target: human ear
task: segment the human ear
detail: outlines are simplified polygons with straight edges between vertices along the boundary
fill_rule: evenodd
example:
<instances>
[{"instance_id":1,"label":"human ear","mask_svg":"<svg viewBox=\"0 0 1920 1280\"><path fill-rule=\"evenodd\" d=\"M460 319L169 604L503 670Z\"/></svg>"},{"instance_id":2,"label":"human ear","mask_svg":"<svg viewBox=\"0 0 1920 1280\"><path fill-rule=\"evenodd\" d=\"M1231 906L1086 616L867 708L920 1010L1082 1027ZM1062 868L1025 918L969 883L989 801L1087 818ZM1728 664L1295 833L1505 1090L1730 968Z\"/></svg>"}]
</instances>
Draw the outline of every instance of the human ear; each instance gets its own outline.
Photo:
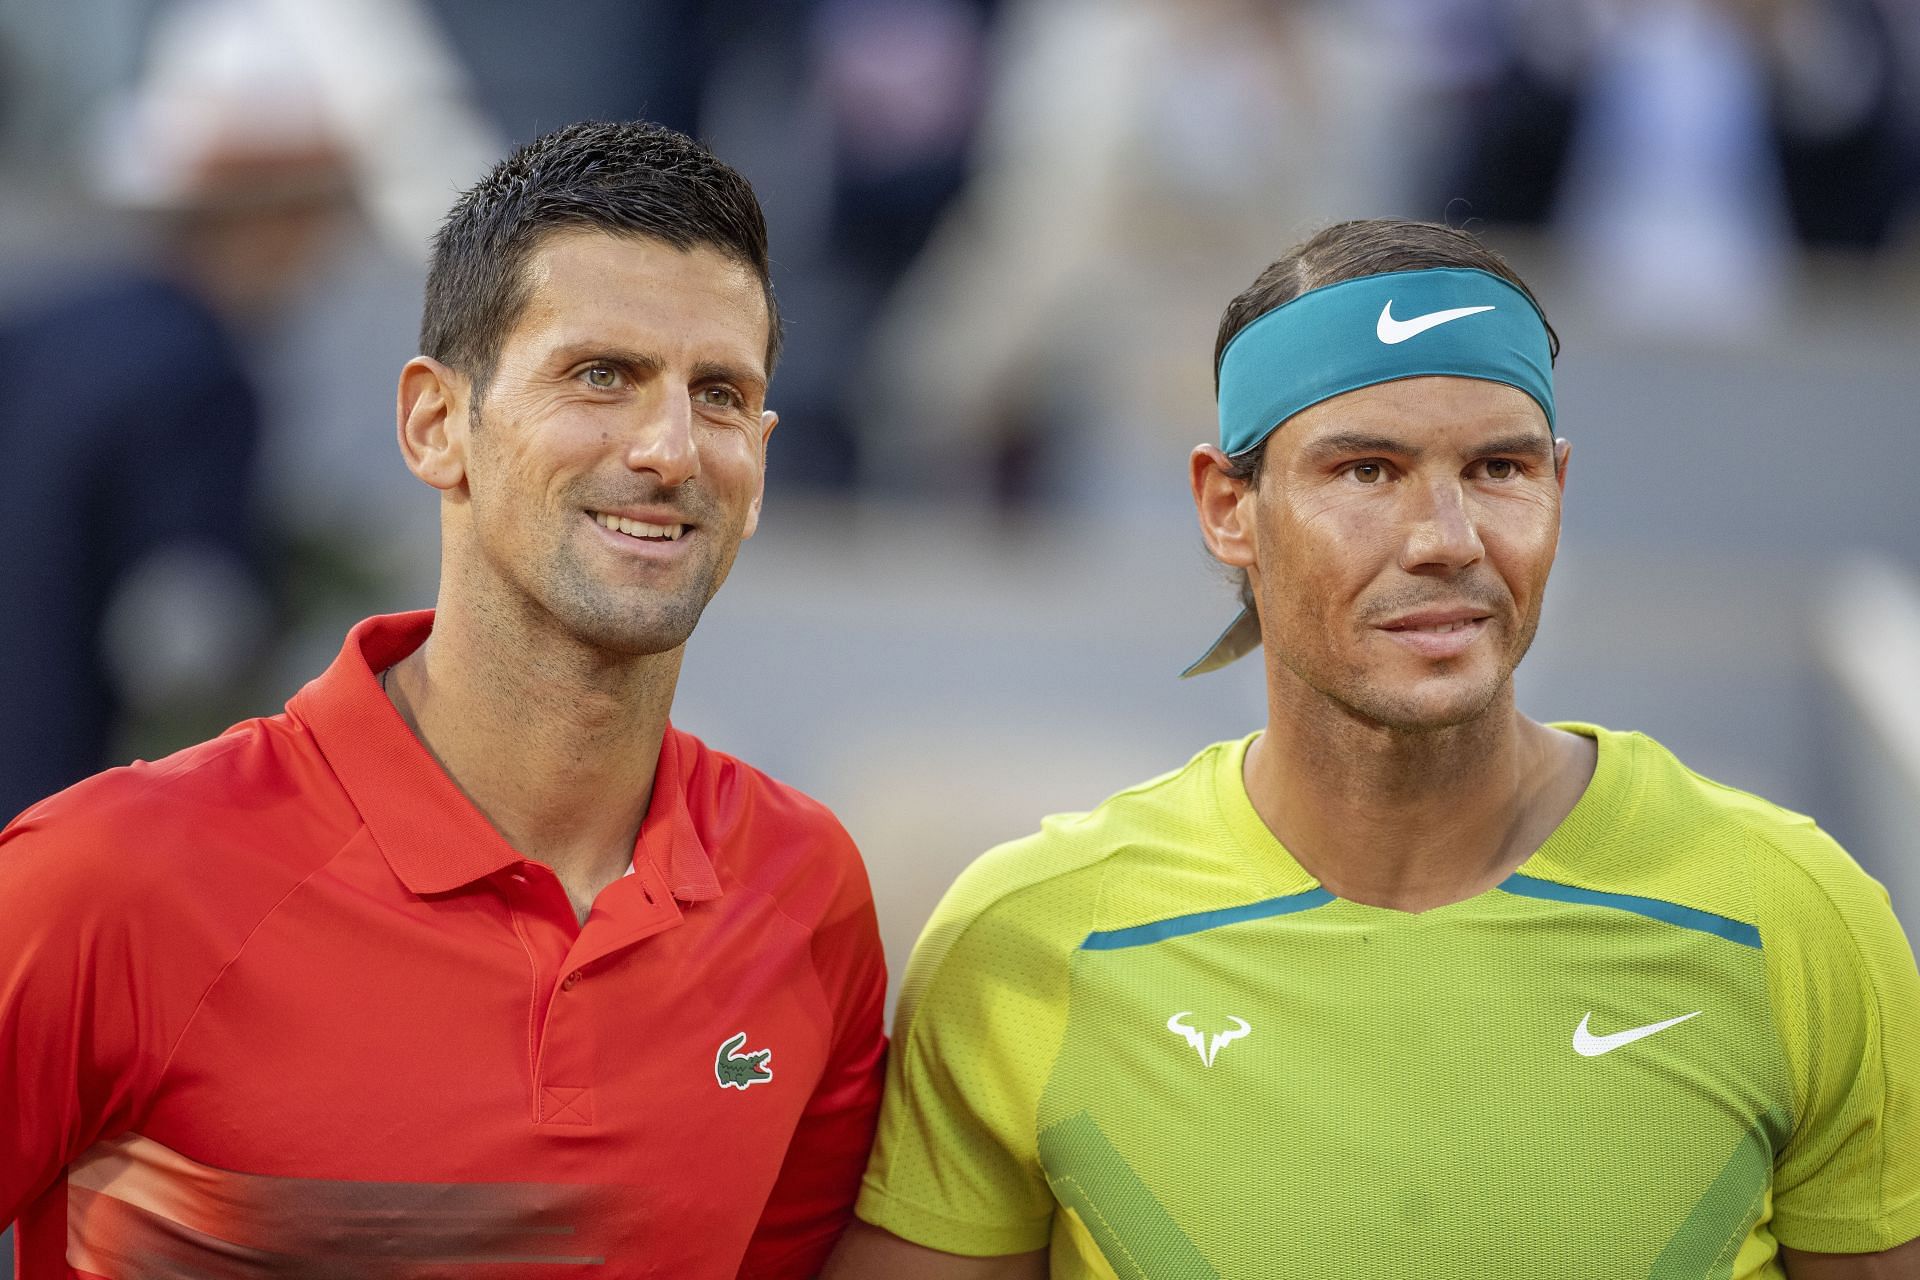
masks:
<instances>
[{"instance_id":1,"label":"human ear","mask_svg":"<svg viewBox=\"0 0 1920 1280\"><path fill-rule=\"evenodd\" d=\"M764 494L767 449L768 441L779 421L778 414L766 410L760 416L759 457L759 473L753 498L749 507L742 535L743 540L751 537L757 528Z\"/></svg>"},{"instance_id":2,"label":"human ear","mask_svg":"<svg viewBox=\"0 0 1920 1280\"><path fill-rule=\"evenodd\" d=\"M1571 442L1564 438L1557 438L1554 443L1555 473L1556 481L1563 496L1564 495L1571 450Z\"/></svg>"},{"instance_id":3,"label":"human ear","mask_svg":"<svg viewBox=\"0 0 1920 1280\"><path fill-rule=\"evenodd\" d=\"M454 370L429 356L417 356L404 366L399 379L397 399L397 433L400 450L410 471L435 489L450 490L464 482L468 430L467 391L466 379Z\"/></svg>"},{"instance_id":4,"label":"human ear","mask_svg":"<svg viewBox=\"0 0 1920 1280\"><path fill-rule=\"evenodd\" d=\"M1252 483L1233 476L1231 460L1218 446L1203 444L1195 447L1190 456L1190 481L1201 531L1209 551L1217 560L1231 567L1249 568L1255 563L1252 506L1254 496Z\"/></svg>"}]
</instances>

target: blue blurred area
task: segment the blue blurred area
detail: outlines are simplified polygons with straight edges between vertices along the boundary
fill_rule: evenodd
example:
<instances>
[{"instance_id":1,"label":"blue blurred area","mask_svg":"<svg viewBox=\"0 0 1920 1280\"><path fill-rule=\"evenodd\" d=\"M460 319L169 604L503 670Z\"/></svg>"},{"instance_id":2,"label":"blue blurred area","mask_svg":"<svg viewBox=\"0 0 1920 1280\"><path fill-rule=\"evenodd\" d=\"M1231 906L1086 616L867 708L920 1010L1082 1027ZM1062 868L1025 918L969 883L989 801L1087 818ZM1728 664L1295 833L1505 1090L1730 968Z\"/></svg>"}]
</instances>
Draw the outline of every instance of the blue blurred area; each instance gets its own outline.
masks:
<instances>
[{"instance_id":1,"label":"blue blurred area","mask_svg":"<svg viewBox=\"0 0 1920 1280\"><path fill-rule=\"evenodd\" d=\"M0 684L0 723L33 729L0 737L0 809L11 815L109 760L121 700L102 643L113 598L154 548L185 548L226 563L240 576L260 573L250 497L260 424L253 389L219 320L201 300L168 279L128 273L75 282L58 298L18 312L0 327L0 526L10 553L0 561L0 597L30 605L0 614L0 670L18 674Z\"/></svg>"}]
</instances>

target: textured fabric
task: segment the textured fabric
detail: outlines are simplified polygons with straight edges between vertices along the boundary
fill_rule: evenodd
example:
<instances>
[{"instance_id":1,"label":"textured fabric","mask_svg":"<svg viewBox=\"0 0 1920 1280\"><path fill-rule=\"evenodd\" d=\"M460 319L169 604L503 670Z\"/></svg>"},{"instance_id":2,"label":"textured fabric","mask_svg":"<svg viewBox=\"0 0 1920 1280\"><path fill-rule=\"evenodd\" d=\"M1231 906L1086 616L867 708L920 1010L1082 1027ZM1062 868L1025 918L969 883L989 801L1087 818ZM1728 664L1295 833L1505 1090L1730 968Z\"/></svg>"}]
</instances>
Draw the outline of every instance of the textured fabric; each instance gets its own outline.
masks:
<instances>
[{"instance_id":1,"label":"textured fabric","mask_svg":"<svg viewBox=\"0 0 1920 1280\"><path fill-rule=\"evenodd\" d=\"M1527 294L1499 276L1478 269L1440 268L1374 274L1313 289L1263 314L1240 331L1221 355L1218 403L1221 448L1231 456L1251 450L1294 414L1332 397L1370 385L1419 376L1456 376L1507 384L1527 393L1540 407L1550 428L1555 424L1551 356L1546 324Z\"/></svg>"},{"instance_id":2,"label":"textured fabric","mask_svg":"<svg viewBox=\"0 0 1920 1280\"><path fill-rule=\"evenodd\" d=\"M1920 975L1880 888L1807 819L1696 777L1645 737L1564 725L1599 740L1596 775L1568 819L1506 883L1473 899L1412 915L1330 896L1278 844L1250 805L1241 776L1246 742L1212 746L1185 767L985 855L957 882L922 936L903 985L881 1130L857 1211L868 1221L932 1248L978 1256L1051 1247L1055 1277L1379 1277L1478 1280L1491 1276L1778 1277L1777 1242L1812 1251L1871 1252L1920 1235Z\"/></svg>"},{"instance_id":3,"label":"textured fabric","mask_svg":"<svg viewBox=\"0 0 1920 1280\"><path fill-rule=\"evenodd\" d=\"M376 675L425 640L430 613L371 619L352 632L338 661L286 709L165 760L102 774L30 809L0 836L0 985L0 1221L19 1213L21 1277L361 1277L617 1275L811 1276L848 1218L878 1108L885 976L866 878L848 836L820 805L668 727L630 874L603 889L583 927L553 872L510 849L419 744L380 691Z\"/></svg>"}]
</instances>

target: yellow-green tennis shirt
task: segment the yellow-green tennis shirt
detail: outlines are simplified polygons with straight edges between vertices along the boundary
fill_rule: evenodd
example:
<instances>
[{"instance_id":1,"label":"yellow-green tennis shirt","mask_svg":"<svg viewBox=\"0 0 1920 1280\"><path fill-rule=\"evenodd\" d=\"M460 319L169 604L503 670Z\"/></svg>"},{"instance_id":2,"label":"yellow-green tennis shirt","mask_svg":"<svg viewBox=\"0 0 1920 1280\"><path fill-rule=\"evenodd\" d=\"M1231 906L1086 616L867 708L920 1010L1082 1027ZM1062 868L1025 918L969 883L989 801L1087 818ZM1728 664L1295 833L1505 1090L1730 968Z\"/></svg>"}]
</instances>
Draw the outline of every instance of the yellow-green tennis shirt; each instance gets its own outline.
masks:
<instances>
[{"instance_id":1,"label":"yellow-green tennis shirt","mask_svg":"<svg viewBox=\"0 0 1920 1280\"><path fill-rule=\"evenodd\" d=\"M857 1212L867 1221L936 1250L984 1256L1051 1248L1054 1277L1565 1278L1780 1276L1776 1241L1807 1251L1872 1252L1920 1236L1920 973L1881 890L1812 821L1694 775L1647 737L1565 725L1598 740L1597 773L1565 823L1506 882L1476 898L1414 915L1333 898L1290 857L1251 808L1241 775L1248 740L1211 746L1183 768L986 854L951 889L922 936L904 982L881 1130Z\"/></svg>"}]
</instances>

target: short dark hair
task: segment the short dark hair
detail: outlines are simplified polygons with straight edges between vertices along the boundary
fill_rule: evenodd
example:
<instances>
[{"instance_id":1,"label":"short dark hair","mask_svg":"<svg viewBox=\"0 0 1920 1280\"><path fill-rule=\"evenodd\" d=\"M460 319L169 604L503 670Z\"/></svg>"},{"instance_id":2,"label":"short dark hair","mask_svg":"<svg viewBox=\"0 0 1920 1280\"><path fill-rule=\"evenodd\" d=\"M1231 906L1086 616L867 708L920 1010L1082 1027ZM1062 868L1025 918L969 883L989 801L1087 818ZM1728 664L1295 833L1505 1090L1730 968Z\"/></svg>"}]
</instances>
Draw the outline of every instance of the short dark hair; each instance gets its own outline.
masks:
<instances>
[{"instance_id":1,"label":"short dark hair","mask_svg":"<svg viewBox=\"0 0 1920 1280\"><path fill-rule=\"evenodd\" d=\"M1264 314L1308 291L1348 280L1397 271L1436 268L1476 268L1497 275L1520 289L1545 316L1531 290L1504 258L1467 231L1438 223L1398 219L1369 219L1342 222L1326 227L1266 267L1251 285L1228 303L1218 329L1214 359L1214 384L1218 396L1220 367L1227 347L1243 329ZM1231 458L1229 476L1257 484L1269 435L1256 446ZM1256 609L1246 572L1234 570L1242 606ZM1557 358L1561 344L1551 325L1546 323L1550 361Z\"/></svg>"},{"instance_id":2,"label":"short dark hair","mask_svg":"<svg viewBox=\"0 0 1920 1280\"><path fill-rule=\"evenodd\" d=\"M770 374L780 352L782 326L772 286L764 215L748 181L695 140L663 126L637 121L573 123L519 147L458 199L434 238L419 339L422 352L468 375L478 398L491 380L504 340L529 300L526 262L544 237L557 230L579 228L656 239L683 251L705 246L753 270L762 285L768 315L767 368Z\"/></svg>"}]
</instances>

